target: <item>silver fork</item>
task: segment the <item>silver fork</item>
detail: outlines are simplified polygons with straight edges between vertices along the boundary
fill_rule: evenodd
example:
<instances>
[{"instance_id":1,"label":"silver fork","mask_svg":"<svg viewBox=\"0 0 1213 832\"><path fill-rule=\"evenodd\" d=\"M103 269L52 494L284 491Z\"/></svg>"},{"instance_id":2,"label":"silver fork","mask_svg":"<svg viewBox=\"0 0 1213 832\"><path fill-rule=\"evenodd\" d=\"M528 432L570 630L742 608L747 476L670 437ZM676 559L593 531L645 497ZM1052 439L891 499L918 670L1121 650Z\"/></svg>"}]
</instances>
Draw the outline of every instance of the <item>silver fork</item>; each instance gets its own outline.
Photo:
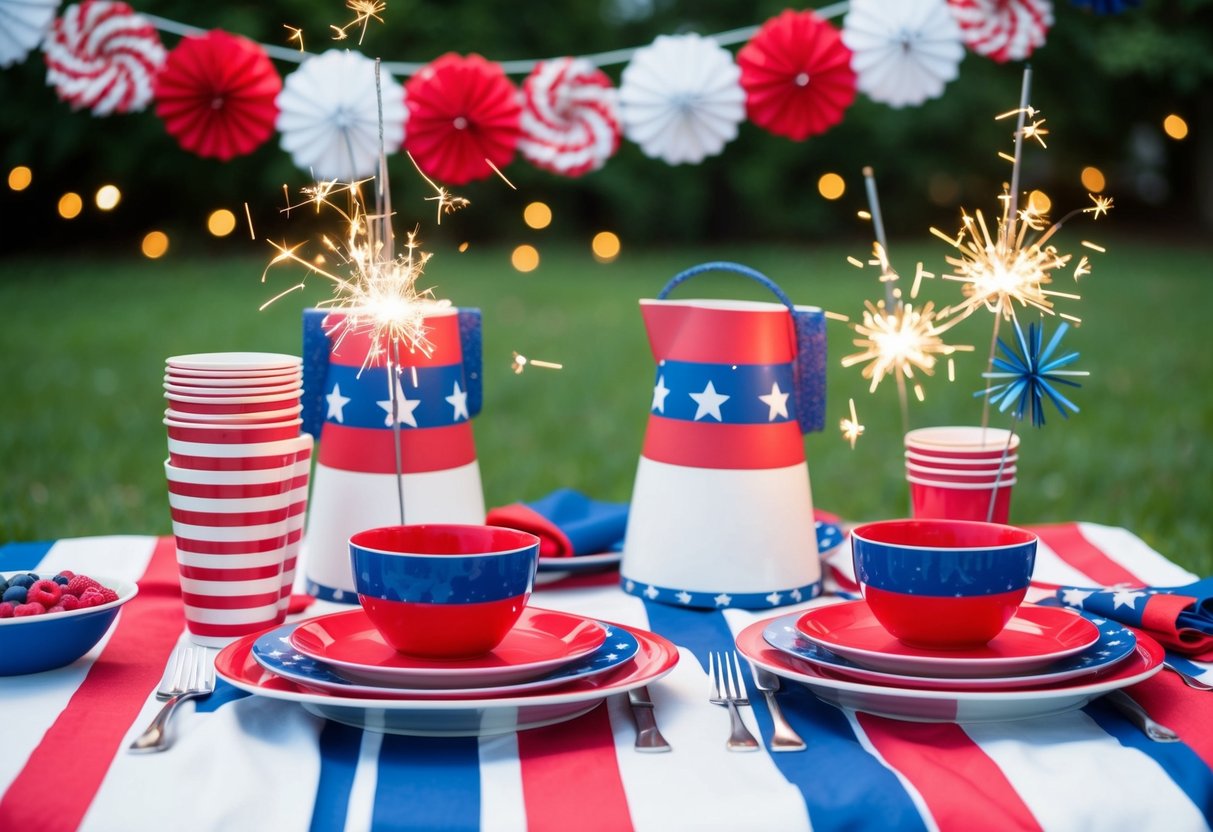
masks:
<instances>
[{"instance_id":1,"label":"silver fork","mask_svg":"<svg viewBox=\"0 0 1213 832\"><path fill-rule=\"evenodd\" d=\"M710 653L708 670L712 683L710 690L710 701L714 704L727 706L731 723L731 732L727 742L727 748L731 751L755 751L760 748L759 744L742 720L738 709L738 705L748 705L749 701L744 682L739 671L739 660L734 652L731 661L728 653Z\"/></svg>"},{"instance_id":2,"label":"silver fork","mask_svg":"<svg viewBox=\"0 0 1213 832\"><path fill-rule=\"evenodd\" d=\"M772 718L774 730L769 746L772 752L800 751L806 748L805 742L795 731L787 721L775 696L781 685L779 677L751 662L751 666L755 687L763 693Z\"/></svg>"},{"instance_id":3,"label":"silver fork","mask_svg":"<svg viewBox=\"0 0 1213 832\"><path fill-rule=\"evenodd\" d=\"M157 699L166 700L165 705L144 731L128 748L133 752L152 752L166 750L171 743L168 731L169 721L180 702L210 695L215 688L215 672L208 653L204 647L178 647L174 651L167 666L156 694Z\"/></svg>"}]
</instances>

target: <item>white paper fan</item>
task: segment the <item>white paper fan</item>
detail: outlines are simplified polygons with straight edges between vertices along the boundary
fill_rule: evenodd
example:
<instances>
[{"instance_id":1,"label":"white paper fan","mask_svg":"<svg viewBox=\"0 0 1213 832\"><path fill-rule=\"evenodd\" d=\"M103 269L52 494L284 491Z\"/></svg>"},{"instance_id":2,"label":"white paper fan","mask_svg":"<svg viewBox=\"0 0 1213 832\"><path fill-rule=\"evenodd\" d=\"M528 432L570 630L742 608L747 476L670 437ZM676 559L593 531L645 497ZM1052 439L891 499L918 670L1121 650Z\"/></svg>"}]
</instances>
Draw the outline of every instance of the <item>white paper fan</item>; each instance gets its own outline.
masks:
<instances>
[{"instance_id":1,"label":"white paper fan","mask_svg":"<svg viewBox=\"0 0 1213 832\"><path fill-rule=\"evenodd\" d=\"M853 51L852 68L856 72L858 89L872 99L898 108L938 97L947 83L957 77L959 64L965 55L960 30L945 0L851 0L849 10L843 22L842 40Z\"/></svg>"},{"instance_id":2,"label":"white paper fan","mask_svg":"<svg viewBox=\"0 0 1213 832\"><path fill-rule=\"evenodd\" d=\"M29 52L39 45L52 24L60 0L0 0L0 67L6 67L25 59Z\"/></svg>"},{"instance_id":3,"label":"white paper fan","mask_svg":"<svg viewBox=\"0 0 1213 832\"><path fill-rule=\"evenodd\" d=\"M737 136L738 126L745 116L745 95L740 83L740 72L731 54L713 41L694 34L660 36L649 46L638 50L623 72L619 95L625 137L637 144L646 155L664 160L669 164L696 163L721 152L726 144Z\"/></svg>"},{"instance_id":4,"label":"white paper fan","mask_svg":"<svg viewBox=\"0 0 1213 832\"><path fill-rule=\"evenodd\" d=\"M359 53L341 50L330 50L303 63L300 68L286 78L277 102L279 113L276 126L281 135L281 145L299 168L309 171L318 179L349 181L378 173L379 133L374 61ZM407 117L403 88L387 73L381 71L384 151L389 154L398 150L403 141Z\"/></svg>"}]
</instances>

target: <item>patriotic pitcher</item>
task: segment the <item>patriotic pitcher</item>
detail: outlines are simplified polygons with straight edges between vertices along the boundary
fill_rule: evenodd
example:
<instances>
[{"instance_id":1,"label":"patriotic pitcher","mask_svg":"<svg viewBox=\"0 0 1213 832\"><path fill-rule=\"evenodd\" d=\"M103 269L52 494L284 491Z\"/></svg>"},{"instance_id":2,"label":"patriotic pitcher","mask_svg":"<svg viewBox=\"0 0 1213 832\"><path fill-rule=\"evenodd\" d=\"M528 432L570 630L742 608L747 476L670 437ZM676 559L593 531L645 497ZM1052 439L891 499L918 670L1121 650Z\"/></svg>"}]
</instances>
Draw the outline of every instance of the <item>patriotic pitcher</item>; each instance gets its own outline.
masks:
<instances>
[{"instance_id":1,"label":"patriotic pitcher","mask_svg":"<svg viewBox=\"0 0 1213 832\"><path fill-rule=\"evenodd\" d=\"M481 398L480 311L439 308L424 320L432 350L429 355L401 349L401 370L391 384L382 356L375 365L364 366L370 343L369 333L343 329L340 314L316 309L304 310L304 431L314 434L319 444L303 551L307 593L326 600L356 603L348 544L351 535L366 529L400 523L393 414L399 430L405 523L483 523L486 511L470 419L479 413Z\"/></svg>"},{"instance_id":2,"label":"patriotic pitcher","mask_svg":"<svg viewBox=\"0 0 1213 832\"><path fill-rule=\"evenodd\" d=\"M626 592L668 604L706 608L769 608L811 598L820 592L820 572L809 476L802 433L823 428L825 389L825 320L821 309L794 306L778 286L760 273L734 263L706 263L675 276L656 298L639 301L657 367L646 434L635 481L621 565L621 582ZM666 295L681 282L707 271L726 271L744 275L770 289L782 303L704 299L670 300Z\"/></svg>"}]
</instances>

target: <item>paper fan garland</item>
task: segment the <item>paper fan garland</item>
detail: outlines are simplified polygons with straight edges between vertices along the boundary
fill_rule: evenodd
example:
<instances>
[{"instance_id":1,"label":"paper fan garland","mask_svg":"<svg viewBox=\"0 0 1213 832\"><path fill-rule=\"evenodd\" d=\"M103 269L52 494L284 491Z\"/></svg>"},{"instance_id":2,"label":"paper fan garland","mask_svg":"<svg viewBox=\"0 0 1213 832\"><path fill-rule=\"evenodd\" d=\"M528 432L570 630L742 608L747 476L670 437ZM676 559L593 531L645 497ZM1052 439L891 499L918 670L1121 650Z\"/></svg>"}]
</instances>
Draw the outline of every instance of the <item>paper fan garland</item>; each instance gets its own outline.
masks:
<instances>
[{"instance_id":1,"label":"paper fan garland","mask_svg":"<svg viewBox=\"0 0 1213 832\"><path fill-rule=\"evenodd\" d=\"M617 93L606 74L585 59L566 57L540 62L524 81L522 90L521 135L518 141L518 151L535 166L565 176L576 177L600 168L618 149L621 132L618 114Z\"/></svg>"},{"instance_id":2,"label":"paper fan garland","mask_svg":"<svg viewBox=\"0 0 1213 832\"><path fill-rule=\"evenodd\" d=\"M738 53L737 62L741 69L741 84L746 94L746 108L751 121L770 132L799 141L823 132L838 123L855 98L856 78L851 66L851 53L834 27L810 11L787 10L767 21Z\"/></svg>"},{"instance_id":3,"label":"paper fan garland","mask_svg":"<svg viewBox=\"0 0 1213 832\"><path fill-rule=\"evenodd\" d=\"M379 148L378 101L376 89L376 71L374 61L359 53L334 49L305 61L299 69L288 75L277 101L279 112L277 123L283 149L291 155L295 165L319 179L334 179L347 182L378 173ZM403 88L386 71L381 71L379 84L382 92L383 133L384 153L394 153L403 142L407 117Z\"/></svg>"},{"instance_id":4,"label":"paper fan garland","mask_svg":"<svg viewBox=\"0 0 1213 832\"><path fill-rule=\"evenodd\" d=\"M1071 0L1072 5L1088 10L1098 15L1114 15L1122 13L1129 8L1135 8L1141 6L1141 0Z\"/></svg>"},{"instance_id":5,"label":"paper fan garland","mask_svg":"<svg viewBox=\"0 0 1213 832\"><path fill-rule=\"evenodd\" d=\"M266 141L273 132L276 111L274 101L283 83L261 46L248 39L215 29L203 35L186 37L170 52L155 82L156 113L164 122L166 129L186 150L203 157L225 161L251 152Z\"/></svg>"},{"instance_id":6,"label":"paper fan garland","mask_svg":"<svg viewBox=\"0 0 1213 832\"><path fill-rule=\"evenodd\" d=\"M956 78L965 52L959 27L944 0L900 0L890 3L880 0L851 0L843 25L842 40L853 53L851 64L857 75L857 88L873 100L896 108L917 105L941 95L946 84Z\"/></svg>"},{"instance_id":7,"label":"paper fan garland","mask_svg":"<svg viewBox=\"0 0 1213 832\"><path fill-rule=\"evenodd\" d=\"M43 39L54 19L60 0L0 0L0 67L6 67L23 60Z\"/></svg>"},{"instance_id":8,"label":"paper fan garland","mask_svg":"<svg viewBox=\"0 0 1213 832\"><path fill-rule=\"evenodd\" d=\"M465 56L449 53L431 62L406 83L406 103L409 110L409 132L405 145L425 173L445 184L460 185L494 174L490 162L499 168L506 166L514 157L519 136L520 105L517 91L500 66L475 54Z\"/></svg>"},{"instance_id":9,"label":"paper fan garland","mask_svg":"<svg viewBox=\"0 0 1213 832\"><path fill-rule=\"evenodd\" d=\"M623 72L619 95L625 137L638 145L647 156L661 159L670 164L699 163L706 157L719 154L727 143L737 137L738 125L745 119L745 94L740 85L740 72L730 53L713 41L693 34L658 37L652 44L637 51Z\"/></svg>"},{"instance_id":10,"label":"paper fan garland","mask_svg":"<svg viewBox=\"0 0 1213 832\"><path fill-rule=\"evenodd\" d=\"M1047 32L1053 23L1052 0L947 0L960 27L962 40L972 51L998 62L1026 59L1037 48L1044 44Z\"/></svg>"},{"instance_id":11,"label":"paper fan garland","mask_svg":"<svg viewBox=\"0 0 1213 832\"><path fill-rule=\"evenodd\" d=\"M94 116L141 111L152 101L153 79L165 61L166 52L155 29L126 3L107 0L85 0L68 8L56 21L43 46L48 69L46 82L54 87L60 99L71 104L74 109L89 108Z\"/></svg>"}]
</instances>

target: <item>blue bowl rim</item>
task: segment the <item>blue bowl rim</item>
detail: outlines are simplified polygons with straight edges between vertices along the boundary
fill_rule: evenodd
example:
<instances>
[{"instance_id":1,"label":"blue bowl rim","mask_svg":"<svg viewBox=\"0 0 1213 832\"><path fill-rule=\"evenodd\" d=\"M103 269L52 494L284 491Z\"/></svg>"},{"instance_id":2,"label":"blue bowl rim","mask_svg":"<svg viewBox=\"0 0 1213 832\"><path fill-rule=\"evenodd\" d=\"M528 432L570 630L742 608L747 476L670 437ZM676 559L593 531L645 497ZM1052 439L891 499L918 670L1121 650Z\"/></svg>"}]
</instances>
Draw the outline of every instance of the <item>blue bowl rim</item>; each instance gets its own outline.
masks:
<instances>
[{"instance_id":1,"label":"blue bowl rim","mask_svg":"<svg viewBox=\"0 0 1213 832\"><path fill-rule=\"evenodd\" d=\"M136 582L89 574L88 576L119 594L118 600L95 606L50 614L50 619L45 615L24 616L0 619L0 627L14 626L51 620L62 621L78 617L82 617L118 608L136 596L139 590ZM34 572L38 574L36 569L1 572L0 577L7 579L14 576Z\"/></svg>"}]
</instances>

